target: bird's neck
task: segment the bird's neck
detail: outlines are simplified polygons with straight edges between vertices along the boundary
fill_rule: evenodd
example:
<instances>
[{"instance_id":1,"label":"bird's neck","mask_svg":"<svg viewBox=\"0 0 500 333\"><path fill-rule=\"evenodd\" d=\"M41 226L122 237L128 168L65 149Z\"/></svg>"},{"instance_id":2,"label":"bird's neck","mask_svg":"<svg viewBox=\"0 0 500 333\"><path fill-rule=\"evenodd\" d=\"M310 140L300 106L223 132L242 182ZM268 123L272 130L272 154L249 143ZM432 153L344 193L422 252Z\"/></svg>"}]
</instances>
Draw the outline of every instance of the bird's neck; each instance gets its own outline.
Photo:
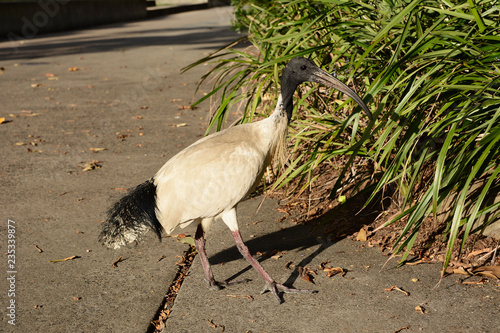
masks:
<instances>
[{"instance_id":1,"label":"bird's neck","mask_svg":"<svg viewBox=\"0 0 500 333\"><path fill-rule=\"evenodd\" d=\"M278 100L275 109L269 118L272 118L272 121L275 122L280 120L281 119L286 118L288 121L288 115L287 117L285 106L283 100L281 92L278 96Z\"/></svg>"},{"instance_id":2,"label":"bird's neck","mask_svg":"<svg viewBox=\"0 0 500 333\"><path fill-rule=\"evenodd\" d=\"M284 162L285 150L285 139L287 134L287 130L290 117L288 115L285 109L282 94L279 94L278 101L276 107L273 113L270 117L265 120L266 124L265 127L268 134L264 136L269 139L270 137L268 149L269 147L269 163L273 157L278 158L280 162Z\"/></svg>"},{"instance_id":3,"label":"bird's neck","mask_svg":"<svg viewBox=\"0 0 500 333\"><path fill-rule=\"evenodd\" d=\"M281 80L281 95L284 109L287 117L288 123L291 121L293 112L293 96L298 84L293 81L289 76L284 73Z\"/></svg>"}]
</instances>

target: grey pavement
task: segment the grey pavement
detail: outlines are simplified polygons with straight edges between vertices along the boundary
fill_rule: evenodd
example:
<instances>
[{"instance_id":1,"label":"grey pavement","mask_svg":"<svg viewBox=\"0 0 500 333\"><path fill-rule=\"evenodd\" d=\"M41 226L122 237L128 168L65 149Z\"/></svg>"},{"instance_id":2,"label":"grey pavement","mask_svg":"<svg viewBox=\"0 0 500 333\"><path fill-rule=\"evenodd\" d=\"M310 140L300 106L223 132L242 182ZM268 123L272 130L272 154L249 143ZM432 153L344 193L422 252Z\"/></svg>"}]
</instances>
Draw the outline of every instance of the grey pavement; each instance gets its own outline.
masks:
<instances>
[{"instance_id":1,"label":"grey pavement","mask_svg":"<svg viewBox=\"0 0 500 333\"><path fill-rule=\"evenodd\" d=\"M316 289L318 294L284 294L284 304L279 305L271 294L259 294L264 284L258 274L239 254L233 242L231 234L222 223L215 224L207 236L207 251L213 265L213 271L216 279L252 279L250 283L234 285L220 291L208 290L203 278L203 273L198 256L195 260L176 300L164 332L361 332L497 332L500 309L499 282L482 285L458 284L459 276L446 277L437 288L441 265L437 263L397 268L397 258L390 261L382 268L388 259L375 248L368 247L366 243L346 239L330 241L320 233L314 233L310 227L298 225L293 226L285 220L279 223L281 215L271 208L277 203L265 201L262 210L256 213L261 197L244 202L239 212L241 232L251 250L271 276L281 283L301 289ZM310 268L316 271L313 284L301 278L296 269L286 267L295 265ZM325 262L326 266L339 267L346 271L345 276L337 275L330 277L319 266ZM257 255L257 251L273 254L275 250L280 251L277 256ZM395 285L410 295L396 290L387 290ZM422 307L423 313L415 308Z\"/></svg>"},{"instance_id":2,"label":"grey pavement","mask_svg":"<svg viewBox=\"0 0 500 333\"><path fill-rule=\"evenodd\" d=\"M124 191L151 177L169 157L202 136L206 129L209 104L194 110L182 108L192 102L197 83L207 66L182 74L179 70L231 41L236 37L229 27L230 9L225 7L91 29L41 36L14 44L7 41L0 43L1 116L9 122L0 124L2 165L0 172L1 202L0 249L6 253L8 218L16 222L16 265L15 298L8 297L7 257L2 257L0 287L0 330L22 332L145 332L154 316L178 269L175 264L188 246L168 237L161 244L155 240L117 251L107 250L97 243L97 235L107 209ZM5 308L12 298L16 303L16 326L9 326ZM89 172L82 169L94 160L101 167ZM63 262L48 262L73 256L81 257ZM124 259L115 269L110 265L120 257Z\"/></svg>"},{"instance_id":3,"label":"grey pavement","mask_svg":"<svg viewBox=\"0 0 500 333\"><path fill-rule=\"evenodd\" d=\"M1 193L0 250L7 252L8 219L15 222L15 297L9 296L7 256L1 262L0 302L1 332L144 332L148 330L178 269L176 262L188 246L172 238L164 238L161 243L151 237L135 246L115 251L104 249L96 239L107 208L128 189L151 177L170 157L202 136L206 128L209 109L207 102L194 111L183 107L192 103L197 81L208 67L203 66L182 74L179 70L233 40L237 35L230 30L231 10L226 7L177 14L153 19L43 36L14 44L0 42L1 116L8 121L0 125L2 165L0 172ZM206 287L198 257L194 262L174 304L164 332L498 332L500 302L498 281L481 284L459 284L457 275L445 278L438 287L440 264L431 264L396 268L397 262L392 260L380 271L387 258L365 243L346 239L331 241L309 227L291 224L277 209L277 202L267 198L258 211L262 197L243 201L238 211L242 233L251 251L277 281L302 288L319 290L317 294L286 294L280 306L269 293L259 294L264 283L237 251L229 231L220 221L207 233L207 250L217 279L250 278L251 282L232 286L217 292ZM317 267L326 260L330 266L346 269L346 275L329 277ZM314 284L300 278L294 265L315 269ZM15 299L15 326L10 325L7 306ZM275 250L281 251L274 258L261 255ZM393 285L409 292L409 296L396 290L388 291ZM198 96L208 91L209 86L202 86ZM94 170L84 171L85 166L98 165ZM192 227L177 232L192 233ZM72 260L49 262L75 256ZM424 309L424 314L414 309L418 306ZM121 256L123 261L111 267Z\"/></svg>"}]
</instances>

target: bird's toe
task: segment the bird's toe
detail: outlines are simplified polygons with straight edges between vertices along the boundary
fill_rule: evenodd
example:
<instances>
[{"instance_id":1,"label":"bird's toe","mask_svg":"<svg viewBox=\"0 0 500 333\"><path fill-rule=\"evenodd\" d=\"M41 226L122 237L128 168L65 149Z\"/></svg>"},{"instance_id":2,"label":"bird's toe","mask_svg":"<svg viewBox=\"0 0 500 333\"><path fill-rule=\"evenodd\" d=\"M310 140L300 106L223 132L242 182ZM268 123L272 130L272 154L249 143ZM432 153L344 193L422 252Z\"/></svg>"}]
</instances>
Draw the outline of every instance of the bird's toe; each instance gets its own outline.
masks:
<instances>
[{"instance_id":1,"label":"bird's toe","mask_svg":"<svg viewBox=\"0 0 500 333\"><path fill-rule=\"evenodd\" d=\"M316 290L312 290L298 289L285 286L281 284L279 284L274 281L271 282L266 284L261 292L261 294L265 293L265 292L269 291L273 294L280 304L284 302L284 301L280 294L285 293L315 293L319 292Z\"/></svg>"},{"instance_id":2,"label":"bird's toe","mask_svg":"<svg viewBox=\"0 0 500 333\"><path fill-rule=\"evenodd\" d=\"M228 286L235 284L245 283L251 281L251 279L245 279L247 278L243 279L230 281L218 281L214 280L212 281L208 281L206 280L209 286L209 289L214 290L219 290L223 289Z\"/></svg>"}]
</instances>

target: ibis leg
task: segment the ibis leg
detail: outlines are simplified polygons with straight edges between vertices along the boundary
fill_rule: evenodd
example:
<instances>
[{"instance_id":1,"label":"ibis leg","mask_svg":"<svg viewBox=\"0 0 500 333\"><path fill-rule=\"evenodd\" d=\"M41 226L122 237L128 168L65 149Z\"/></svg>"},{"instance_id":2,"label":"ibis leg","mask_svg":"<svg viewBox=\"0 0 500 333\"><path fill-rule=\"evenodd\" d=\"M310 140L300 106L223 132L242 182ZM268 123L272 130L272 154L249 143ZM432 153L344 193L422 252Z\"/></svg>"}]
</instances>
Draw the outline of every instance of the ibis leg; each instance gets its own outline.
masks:
<instances>
[{"instance_id":1,"label":"ibis leg","mask_svg":"<svg viewBox=\"0 0 500 333\"><path fill-rule=\"evenodd\" d=\"M220 285L214 278L211 268L205 249L205 241L203 228L200 223L197 228L195 235L195 243L197 250L200 255L200 257L205 276L205 278L208 283L210 288L215 290L222 289Z\"/></svg>"},{"instance_id":2,"label":"ibis leg","mask_svg":"<svg viewBox=\"0 0 500 333\"><path fill-rule=\"evenodd\" d=\"M205 241L203 228L201 224L197 228L195 235L195 244L198 252L200 256L201 261L204 272L205 278L211 289L218 290L222 289L223 287L231 284L244 283L250 281L249 279L245 279L233 281L226 281L220 282L215 280L211 268L205 249Z\"/></svg>"},{"instance_id":3,"label":"ibis leg","mask_svg":"<svg viewBox=\"0 0 500 333\"><path fill-rule=\"evenodd\" d=\"M232 233L238 249L243 256L258 272L261 277L265 280L266 284L264 288L261 293L263 293L267 291L271 291L278 301L280 303L284 302L283 301L278 292L289 293L313 293L318 292L313 290L303 290L287 287L281 284L277 284L271 277L264 269L257 260L254 259L251 255L248 248L244 243L242 239L241 234L239 230L233 230Z\"/></svg>"}]
</instances>

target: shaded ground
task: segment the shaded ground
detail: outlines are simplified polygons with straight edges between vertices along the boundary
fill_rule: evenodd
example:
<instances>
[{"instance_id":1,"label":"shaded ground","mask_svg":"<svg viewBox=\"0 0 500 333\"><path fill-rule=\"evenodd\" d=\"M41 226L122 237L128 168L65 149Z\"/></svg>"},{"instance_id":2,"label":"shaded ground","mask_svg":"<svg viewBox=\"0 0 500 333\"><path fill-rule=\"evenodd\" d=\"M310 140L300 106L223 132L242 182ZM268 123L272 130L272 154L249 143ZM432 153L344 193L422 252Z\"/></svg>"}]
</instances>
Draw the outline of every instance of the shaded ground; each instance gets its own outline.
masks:
<instances>
[{"instance_id":1,"label":"shaded ground","mask_svg":"<svg viewBox=\"0 0 500 333\"><path fill-rule=\"evenodd\" d=\"M323 231L335 238L340 237L349 237L356 238L359 230L354 228L362 226L367 239L370 245L379 247L383 253L388 255L394 252L392 248L405 226L407 220L403 219L387 227L378 229L382 225L401 212L397 196L390 188L373 199L371 203L365 207L366 202L372 193L368 191L364 193L358 188L355 180L363 177L353 177L350 181L350 185L344 187L341 193L351 199L345 204L340 204L336 197L334 201L328 198L332 188L338 177L338 172L333 168L323 167L316 173L321 174L311 187L300 195L289 199L284 207L293 220L299 223L305 223L322 226ZM462 268L467 269L484 265L500 266L500 259L499 240L476 233L470 236L466 242L463 251L459 253L461 238L457 239L450 266L446 273L453 273L455 269ZM447 224L439 215L437 219L428 218L422 225L418 236L408 258L408 262L422 261L443 263L445 258L447 243L447 239L444 234ZM276 198L285 195L282 191L275 194ZM370 171L362 168L355 172L361 173ZM354 216L358 224L351 223ZM298 184L290 184L291 189Z\"/></svg>"}]
</instances>

